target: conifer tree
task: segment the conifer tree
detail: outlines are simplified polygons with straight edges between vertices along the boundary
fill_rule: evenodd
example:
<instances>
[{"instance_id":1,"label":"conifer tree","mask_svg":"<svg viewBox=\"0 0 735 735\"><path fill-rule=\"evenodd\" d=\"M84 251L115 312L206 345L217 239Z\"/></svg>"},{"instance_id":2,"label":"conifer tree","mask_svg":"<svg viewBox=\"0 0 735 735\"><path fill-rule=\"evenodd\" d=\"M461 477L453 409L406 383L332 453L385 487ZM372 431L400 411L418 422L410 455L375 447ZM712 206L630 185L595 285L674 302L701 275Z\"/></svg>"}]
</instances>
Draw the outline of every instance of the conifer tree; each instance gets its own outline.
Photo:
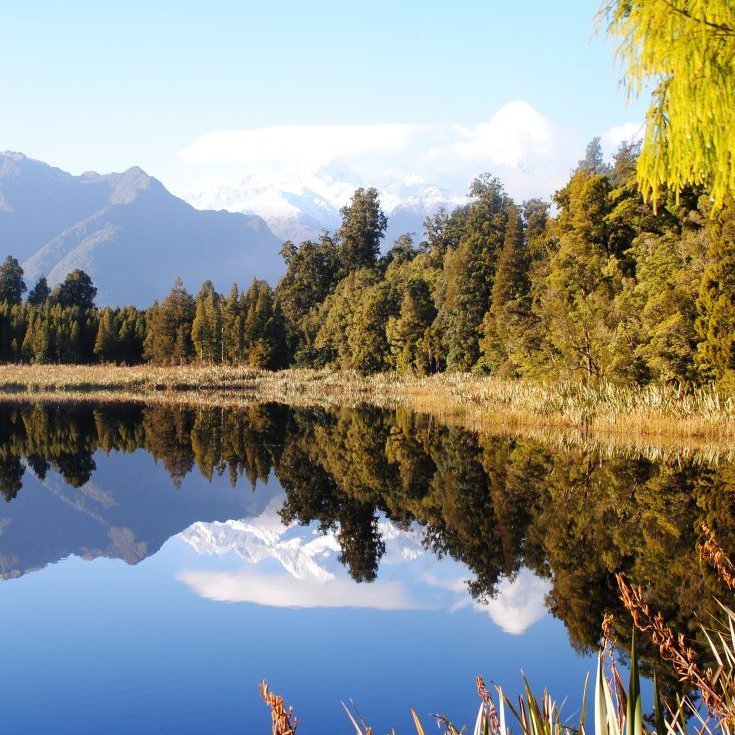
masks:
<instances>
[{"instance_id":1,"label":"conifer tree","mask_svg":"<svg viewBox=\"0 0 735 735\"><path fill-rule=\"evenodd\" d=\"M714 216L709 225L710 244L707 265L702 282L698 302L699 317L696 327L700 339L696 358L698 366L706 378L716 380L721 388L730 393L735 392L735 203L730 199Z\"/></svg>"},{"instance_id":2,"label":"conifer tree","mask_svg":"<svg viewBox=\"0 0 735 735\"><path fill-rule=\"evenodd\" d=\"M63 282L55 288L51 295L53 301L64 307L68 307L77 306L82 309L88 309L94 307L94 299L97 294L97 288L93 285L92 280L88 274L82 270L76 269L67 274Z\"/></svg>"},{"instance_id":3,"label":"conifer tree","mask_svg":"<svg viewBox=\"0 0 735 735\"><path fill-rule=\"evenodd\" d=\"M508 219L504 242L499 254L491 295L491 305L483 320L480 344L481 356L480 364L494 373L502 368L505 374L515 374L519 367L524 335L528 327L530 303L529 261L521 213L514 203L508 206Z\"/></svg>"},{"instance_id":4,"label":"conifer tree","mask_svg":"<svg viewBox=\"0 0 735 735\"><path fill-rule=\"evenodd\" d=\"M222 309L223 348L226 361L231 364L238 364L243 359L243 326L241 296L237 285L233 283L229 296L223 300Z\"/></svg>"},{"instance_id":5,"label":"conifer tree","mask_svg":"<svg viewBox=\"0 0 735 735\"><path fill-rule=\"evenodd\" d=\"M26 290L26 286L23 280L23 270L16 258L8 255L5 260L0 266L0 302L5 302L11 304L21 303L22 295Z\"/></svg>"},{"instance_id":6,"label":"conifer tree","mask_svg":"<svg viewBox=\"0 0 735 735\"><path fill-rule=\"evenodd\" d=\"M449 250L444 259L443 286L439 313L437 319L445 346L447 368L454 370L469 370L479 358L479 331L484 316L489 307L497 256L505 237L509 199L497 179L486 175L477 179L472 186L469 194L477 199L468 209L464 226L465 230L456 250Z\"/></svg>"},{"instance_id":7,"label":"conifer tree","mask_svg":"<svg viewBox=\"0 0 735 735\"><path fill-rule=\"evenodd\" d=\"M406 286L401 302L398 316L389 318L386 325L386 336L392 356L392 365L399 374L413 372L424 375L431 370L425 352L426 333L436 316L436 311L429 286L424 279L416 277L410 280Z\"/></svg>"},{"instance_id":8,"label":"conifer tree","mask_svg":"<svg viewBox=\"0 0 735 735\"><path fill-rule=\"evenodd\" d=\"M45 276L41 276L28 294L28 303L33 306L39 306L46 303L48 300L51 292Z\"/></svg>"},{"instance_id":9,"label":"conifer tree","mask_svg":"<svg viewBox=\"0 0 735 735\"><path fill-rule=\"evenodd\" d=\"M353 194L350 204L341 209L342 223L338 232L342 262L347 272L366 267L372 267L376 264L379 253L380 243L384 236L387 225L387 219L380 207L377 190L373 188L358 188Z\"/></svg>"},{"instance_id":10,"label":"conifer tree","mask_svg":"<svg viewBox=\"0 0 735 735\"><path fill-rule=\"evenodd\" d=\"M113 362L117 360L118 346L118 336L119 326L115 315L113 311L110 307L105 307L102 311L99 320L99 324L94 345L94 353L101 362Z\"/></svg>"},{"instance_id":11,"label":"conifer tree","mask_svg":"<svg viewBox=\"0 0 735 735\"><path fill-rule=\"evenodd\" d=\"M145 358L157 363L182 364L188 362L193 356L194 350L191 338L191 329L194 316L194 299L186 290L181 279L177 278L170 293L160 304L156 303L151 307L144 347Z\"/></svg>"},{"instance_id":12,"label":"conifer tree","mask_svg":"<svg viewBox=\"0 0 735 735\"><path fill-rule=\"evenodd\" d=\"M195 315L192 326L192 338L196 352L201 362L218 363L223 361L222 328L221 297L217 294L211 281L205 281L195 301Z\"/></svg>"}]
</instances>

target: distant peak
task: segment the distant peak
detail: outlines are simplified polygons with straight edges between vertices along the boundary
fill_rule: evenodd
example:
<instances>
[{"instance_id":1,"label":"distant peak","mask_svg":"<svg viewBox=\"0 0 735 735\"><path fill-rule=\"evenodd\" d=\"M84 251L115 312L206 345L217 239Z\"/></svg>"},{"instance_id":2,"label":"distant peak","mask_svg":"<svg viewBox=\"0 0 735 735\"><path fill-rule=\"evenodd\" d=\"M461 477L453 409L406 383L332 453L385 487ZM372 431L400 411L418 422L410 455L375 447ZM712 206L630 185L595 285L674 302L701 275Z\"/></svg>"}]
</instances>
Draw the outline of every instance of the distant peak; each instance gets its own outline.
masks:
<instances>
[{"instance_id":1,"label":"distant peak","mask_svg":"<svg viewBox=\"0 0 735 735\"><path fill-rule=\"evenodd\" d=\"M0 156L9 159L13 161L18 161L25 160L28 158L22 153L8 150L0 152Z\"/></svg>"},{"instance_id":2,"label":"distant peak","mask_svg":"<svg viewBox=\"0 0 735 735\"><path fill-rule=\"evenodd\" d=\"M149 176L139 166L134 166L119 174L111 174L106 177L113 185L113 191L110 198L111 204L128 204L135 200L140 192L149 190L156 180Z\"/></svg>"}]
</instances>

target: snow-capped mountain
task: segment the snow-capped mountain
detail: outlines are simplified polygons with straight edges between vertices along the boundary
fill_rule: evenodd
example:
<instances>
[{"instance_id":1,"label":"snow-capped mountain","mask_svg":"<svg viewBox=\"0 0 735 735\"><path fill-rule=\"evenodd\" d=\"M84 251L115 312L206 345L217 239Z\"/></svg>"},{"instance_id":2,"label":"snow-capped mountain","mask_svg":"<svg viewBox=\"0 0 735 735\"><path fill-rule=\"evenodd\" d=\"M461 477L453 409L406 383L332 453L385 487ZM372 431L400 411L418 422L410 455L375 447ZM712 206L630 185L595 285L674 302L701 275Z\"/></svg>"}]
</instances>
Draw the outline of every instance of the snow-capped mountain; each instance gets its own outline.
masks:
<instances>
[{"instance_id":1,"label":"snow-capped mountain","mask_svg":"<svg viewBox=\"0 0 735 735\"><path fill-rule=\"evenodd\" d=\"M223 558L222 566L183 570L177 577L199 595L208 599L231 602L246 602L275 607L358 607L387 610L472 608L487 615L506 633L520 634L546 614L544 601L549 589L549 580L540 579L527 569L522 569L514 579L500 580L497 597L483 604L470 599L465 580L470 576L466 566L447 557L439 559L423 546L421 529L417 526L403 530L383 517L378 524L385 547L377 580L369 584L354 582L339 560L340 546L335 532L322 533L314 526L283 525L278 512L284 500L283 496L275 496L258 516L220 522L196 522L178 536L201 556Z\"/></svg>"},{"instance_id":2,"label":"snow-capped mountain","mask_svg":"<svg viewBox=\"0 0 735 735\"><path fill-rule=\"evenodd\" d=\"M278 175L248 174L237 180L207 179L185 194L184 198L198 209L220 209L262 217L277 236L297 242L317 238L325 230L332 232L337 229L341 221L340 209L348 204L356 188L373 186L379 191L382 208L389 220L383 250L388 249L399 235L407 232L415 234L417 241L423 237L423 221L442 207L450 209L467 201L466 197L455 195L418 177L387 174L376 181L367 181L357 172L344 167L326 166L313 173L305 173L297 171L284 172Z\"/></svg>"}]
</instances>

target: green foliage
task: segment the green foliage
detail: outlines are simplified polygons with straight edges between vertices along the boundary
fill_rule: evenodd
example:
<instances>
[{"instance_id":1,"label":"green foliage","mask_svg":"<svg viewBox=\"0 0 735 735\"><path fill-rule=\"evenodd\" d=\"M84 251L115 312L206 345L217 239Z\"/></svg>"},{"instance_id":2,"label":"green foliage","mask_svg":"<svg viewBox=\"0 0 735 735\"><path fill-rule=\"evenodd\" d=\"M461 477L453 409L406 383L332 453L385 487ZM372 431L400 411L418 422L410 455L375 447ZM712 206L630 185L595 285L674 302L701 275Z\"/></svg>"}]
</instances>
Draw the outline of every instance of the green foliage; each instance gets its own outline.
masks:
<instances>
[{"instance_id":1,"label":"green foliage","mask_svg":"<svg viewBox=\"0 0 735 735\"><path fill-rule=\"evenodd\" d=\"M463 234L456 248L447 252L444 259L442 292L437 319L446 351L447 368L453 370L469 370L476 362L479 356L479 330L484 316L490 304L490 297L496 264L497 254L504 242L510 201L498 180L486 175L477 179L470 188L470 195L476 198L467 210Z\"/></svg>"},{"instance_id":2,"label":"green foliage","mask_svg":"<svg viewBox=\"0 0 735 735\"><path fill-rule=\"evenodd\" d=\"M195 308L193 296L186 291L180 278L177 278L170 293L160 304L154 303L149 312L149 325L144 344L144 356L155 363L168 364L181 364L189 361L195 352L191 337L191 331Z\"/></svg>"},{"instance_id":3,"label":"green foliage","mask_svg":"<svg viewBox=\"0 0 735 735\"><path fill-rule=\"evenodd\" d=\"M94 299L97 293L97 288L93 285L92 280L89 275L82 270L77 269L68 273L63 282L53 290L50 297L53 303L58 304L63 308L76 306L82 309L91 309L94 305Z\"/></svg>"},{"instance_id":4,"label":"green foliage","mask_svg":"<svg viewBox=\"0 0 735 735\"><path fill-rule=\"evenodd\" d=\"M8 255L5 260L0 266L0 302L6 302L10 304L16 304L20 303L23 294L26 290L26 286L23 280L23 270L16 258Z\"/></svg>"},{"instance_id":5,"label":"green foliage","mask_svg":"<svg viewBox=\"0 0 735 735\"><path fill-rule=\"evenodd\" d=\"M28 303L33 306L40 306L48 301L51 292L45 276L41 276L35 285L28 294Z\"/></svg>"},{"instance_id":6,"label":"green foliage","mask_svg":"<svg viewBox=\"0 0 735 735\"><path fill-rule=\"evenodd\" d=\"M354 192L350 204L341 209L342 223L338 231L341 259L346 271L375 266L379 253L380 243L384 236L388 221L380 208L377 189L371 188L359 188Z\"/></svg>"},{"instance_id":7,"label":"green foliage","mask_svg":"<svg viewBox=\"0 0 735 735\"><path fill-rule=\"evenodd\" d=\"M733 133L733 111L735 107L735 8L730 0L605 0L599 14L600 23L607 25L607 32L618 44L618 56L625 66L625 83L630 93L638 95L649 82L653 83L652 100L647 112L644 143L638 165L640 186L646 199L658 200L668 187L679 195L687 185L707 184L718 206L735 193L735 137Z\"/></svg>"},{"instance_id":8,"label":"green foliage","mask_svg":"<svg viewBox=\"0 0 735 735\"><path fill-rule=\"evenodd\" d=\"M423 278L413 277L406 285L397 315L389 317L384 328L391 355L391 365L399 374L408 373L426 374L432 371L431 358L428 352L428 332L436 315L436 309L434 305L429 284Z\"/></svg>"},{"instance_id":9,"label":"green foliage","mask_svg":"<svg viewBox=\"0 0 735 735\"><path fill-rule=\"evenodd\" d=\"M697 321L697 331L700 338L697 355L697 364L706 376L716 380L729 392L735 391L735 203L730 201L712 217L709 227L710 242L707 266L702 279L698 303L699 317Z\"/></svg>"},{"instance_id":10,"label":"green foliage","mask_svg":"<svg viewBox=\"0 0 735 735\"><path fill-rule=\"evenodd\" d=\"M530 286L529 273L530 263L520 210L513 204L508 207L508 220L504 243L498 257L489 310L485 314L481 329L480 350L482 356L478 365L492 372L507 375L517 375L523 352L524 336L527 329L530 315Z\"/></svg>"}]
</instances>

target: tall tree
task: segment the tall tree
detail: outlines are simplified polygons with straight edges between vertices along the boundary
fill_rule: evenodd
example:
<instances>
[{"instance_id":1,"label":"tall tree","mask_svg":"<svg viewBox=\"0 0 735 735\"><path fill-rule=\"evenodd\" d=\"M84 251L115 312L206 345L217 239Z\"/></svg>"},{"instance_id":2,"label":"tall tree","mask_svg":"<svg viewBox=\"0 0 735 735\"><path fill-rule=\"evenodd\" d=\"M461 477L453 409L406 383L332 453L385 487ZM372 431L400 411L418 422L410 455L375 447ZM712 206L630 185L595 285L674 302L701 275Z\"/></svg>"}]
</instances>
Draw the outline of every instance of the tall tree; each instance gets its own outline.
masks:
<instances>
[{"instance_id":1,"label":"tall tree","mask_svg":"<svg viewBox=\"0 0 735 735\"><path fill-rule=\"evenodd\" d=\"M494 373L502 368L506 374L514 374L519 366L524 333L528 327L527 321L530 313L530 302L529 261L521 212L514 203L508 206L508 220L504 243L498 256L497 267L491 294L491 305L483 320L480 347L482 354L481 363Z\"/></svg>"},{"instance_id":2,"label":"tall tree","mask_svg":"<svg viewBox=\"0 0 735 735\"><path fill-rule=\"evenodd\" d=\"M313 313L334 289L342 276L342 268L339 249L331 237L324 235L319 242L306 241L297 246L289 241L285 242L281 251L286 264L286 272L279 282L276 291L276 298L283 312L287 331L289 353L299 362L306 356L312 346L318 327Z\"/></svg>"},{"instance_id":3,"label":"tall tree","mask_svg":"<svg viewBox=\"0 0 735 735\"><path fill-rule=\"evenodd\" d=\"M154 303L150 310L149 321L144 346L146 358L157 363L183 364L191 359L194 353L191 337L191 329L194 316L194 299L185 288L181 279L177 278L170 293L160 304Z\"/></svg>"},{"instance_id":4,"label":"tall tree","mask_svg":"<svg viewBox=\"0 0 735 735\"><path fill-rule=\"evenodd\" d=\"M203 284L195 301L195 315L192 326L192 338L196 352L201 362L218 363L223 361L223 328L221 306L221 297L215 290L212 282L208 280Z\"/></svg>"},{"instance_id":5,"label":"tall tree","mask_svg":"<svg viewBox=\"0 0 735 735\"><path fill-rule=\"evenodd\" d=\"M60 285L56 287L52 293L52 301L63 307L79 306L82 309L88 309L94 307L94 299L97 294L97 289L93 284L91 277L85 272L79 269L75 269L68 274Z\"/></svg>"},{"instance_id":6,"label":"tall tree","mask_svg":"<svg viewBox=\"0 0 735 735\"><path fill-rule=\"evenodd\" d=\"M46 303L48 300L51 292L47 280L45 276L41 276L28 294L28 302L30 305L37 306Z\"/></svg>"},{"instance_id":7,"label":"tall tree","mask_svg":"<svg viewBox=\"0 0 735 735\"><path fill-rule=\"evenodd\" d=\"M22 295L26 290L26 286L23 280L23 270L16 258L8 255L5 260L0 266L0 302L6 302L10 304L16 304L21 302Z\"/></svg>"},{"instance_id":8,"label":"tall tree","mask_svg":"<svg viewBox=\"0 0 735 735\"><path fill-rule=\"evenodd\" d=\"M381 209L377 190L371 187L367 189L359 188L354 192L350 204L341 209L342 223L338 231L341 247L342 261L348 272L364 267L371 267L375 265L379 254L380 243L384 236L387 225L387 218Z\"/></svg>"},{"instance_id":9,"label":"tall tree","mask_svg":"<svg viewBox=\"0 0 735 735\"><path fill-rule=\"evenodd\" d=\"M498 179L484 174L471 185L470 194L475 200L468 209L464 225L464 231L456 249L448 251L444 259L443 291L437 320L442 331L446 352L446 368L456 370L469 370L479 358L479 329L489 305L498 252L504 242L510 201Z\"/></svg>"},{"instance_id":10,"label":"tall tree","mask_svg":"<svg viewBox=\"0 0 735 735\"><path fill-rule=\"evenodd\" d=\"M697 322L697 330L701 340L698 346L697 362L706 377L717 380L721 387L730 392L735 392L735 202L729 201L712 219L710 225L710 244L707 267L702 281L698 303L700 316Z\"/></svg>"}]
</instances>

